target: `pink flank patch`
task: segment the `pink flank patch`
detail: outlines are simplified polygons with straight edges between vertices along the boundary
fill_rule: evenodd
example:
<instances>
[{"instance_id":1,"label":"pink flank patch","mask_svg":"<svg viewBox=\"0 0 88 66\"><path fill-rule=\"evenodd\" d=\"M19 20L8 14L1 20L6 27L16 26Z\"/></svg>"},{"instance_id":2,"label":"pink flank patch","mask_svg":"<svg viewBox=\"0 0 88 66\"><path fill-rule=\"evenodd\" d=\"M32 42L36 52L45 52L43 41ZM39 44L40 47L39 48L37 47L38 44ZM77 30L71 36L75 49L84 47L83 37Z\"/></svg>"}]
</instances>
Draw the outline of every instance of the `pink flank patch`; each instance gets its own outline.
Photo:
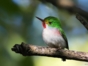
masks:
<instances>
[{"instance_id":1,"label":"pink flank patch","mask_svg":"<svg viewBox=\"0 0 88 66\"><path fill-rule=\"evenodd\" d=\"M54 34L57 35L61 35L60 31L58 30L54 30Z\"/></svg>"},{"instance_id":2,"label":"pink flank patch","mask_svg":"<svg viewBox=\"0 0 88 66\"><path fill-rule=\"evenodd\" d=\"M46 28L46 26L45 22L42 22L43 27Z\"/></svg>"}]
</instances>

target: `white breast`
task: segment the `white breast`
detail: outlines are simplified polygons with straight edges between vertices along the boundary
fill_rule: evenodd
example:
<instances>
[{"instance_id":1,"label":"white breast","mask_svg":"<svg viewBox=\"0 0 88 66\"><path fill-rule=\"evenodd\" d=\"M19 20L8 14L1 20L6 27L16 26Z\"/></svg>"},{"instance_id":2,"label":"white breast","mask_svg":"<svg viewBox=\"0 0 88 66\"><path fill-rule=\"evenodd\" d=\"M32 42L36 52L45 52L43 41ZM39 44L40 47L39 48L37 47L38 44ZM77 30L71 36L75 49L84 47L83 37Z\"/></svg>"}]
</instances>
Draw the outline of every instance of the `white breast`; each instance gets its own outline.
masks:
<instances>
[{"instance_id":1,"label":"white breast","mask_svg":"<svg viewBox=\"0 0 88 66\"><path fill-rule=\"evenodd\" d=\"M43 31L43 38L44 40L49 46L54 47L60 47L65 48L66 46L66 44L64 38L59 34L55 34L55 31L58 29L55 29L45 28ZM60 30L58 30L58 31L59 31Z\"/></svg>"}]
</instances>

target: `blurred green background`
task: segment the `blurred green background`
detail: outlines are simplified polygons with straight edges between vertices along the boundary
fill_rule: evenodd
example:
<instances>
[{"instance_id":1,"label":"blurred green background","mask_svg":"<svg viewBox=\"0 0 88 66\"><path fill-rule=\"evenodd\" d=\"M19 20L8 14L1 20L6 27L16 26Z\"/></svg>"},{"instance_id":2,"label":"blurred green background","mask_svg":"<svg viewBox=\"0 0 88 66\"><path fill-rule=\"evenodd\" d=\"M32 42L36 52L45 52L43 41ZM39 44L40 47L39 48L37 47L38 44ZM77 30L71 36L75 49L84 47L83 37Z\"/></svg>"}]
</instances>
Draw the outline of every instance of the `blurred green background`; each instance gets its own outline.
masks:
<instances>
[{"instance_id":1,"label":"blurred green background","mask_svg":"<svg viewBox=\"0 0 88 66\"><path fill-rule=\"evenodd\" d=\"M57 9L56 7L49 3L44 3L37 0L0 0L0 66L88 66L88 63L84 62L77 61L73 60L67 60L66 62L60 61L62 60L58 58L44 57L37 56L29 57L25 57L21 55L11 51L11 49L14 45L15 44L21 44L19 43L23 42L36 45L45 46L46 46L42 39L42 27L41 23L37 18L36 20L35 16L41 17L43 19L48 16L54 16L60 19L61 21L62 26L65 32L68 39L70 50L81 51L88 52L88 33L85 27L75 18L75 14L72 14L65 10L59 9L59 8ZM84 11L88 12L88 0L76 0L76 2L75 2L80 9L81 7Z\"/></svg>"}]
</instances>

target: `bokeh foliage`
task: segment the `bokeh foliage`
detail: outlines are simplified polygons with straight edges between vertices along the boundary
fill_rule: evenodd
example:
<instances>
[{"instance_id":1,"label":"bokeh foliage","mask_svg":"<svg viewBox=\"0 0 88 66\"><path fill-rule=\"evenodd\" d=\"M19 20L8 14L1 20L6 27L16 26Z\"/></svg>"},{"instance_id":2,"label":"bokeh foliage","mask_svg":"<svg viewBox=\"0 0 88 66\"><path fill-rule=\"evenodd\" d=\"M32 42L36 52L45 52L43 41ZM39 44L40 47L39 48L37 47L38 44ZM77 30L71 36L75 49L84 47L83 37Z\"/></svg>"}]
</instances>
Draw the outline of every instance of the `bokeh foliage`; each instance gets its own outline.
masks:
<instances>
[{"instance_id":1,"label":"bokeh foliage","mask_svg":"<svg viewBox=\"0 0 88 66\"><path fill-rule=\"evenodd\" d=\"M59 59L58 61L58 58L39 57L33 56L35 57L24 57L21 55L15 53L11 51L12 46L15 44L23 42L29 43L37 45L45 45L42 39L42 28L41 23L34 17L37 16L38 16L42 18L49 16L54 16L58 18L60 18L62 26L66 33L68 40L71 51L72 50L86 51L88 50L87 45L88 47L88 41L87 43L88 37L87 30L85 28L75 17L75 15L67 12L60 9L57 9L56 7L49 3L42 3L37 0L4 0L0 0L0 66L42 66L60 66L69 66L73 64L74 66L77 65L77 66L83 64L75 61L67 61L67 62L63 64L63 62ZM84 48L86 49L83 49Z\"/></svg>"}]
</instances>

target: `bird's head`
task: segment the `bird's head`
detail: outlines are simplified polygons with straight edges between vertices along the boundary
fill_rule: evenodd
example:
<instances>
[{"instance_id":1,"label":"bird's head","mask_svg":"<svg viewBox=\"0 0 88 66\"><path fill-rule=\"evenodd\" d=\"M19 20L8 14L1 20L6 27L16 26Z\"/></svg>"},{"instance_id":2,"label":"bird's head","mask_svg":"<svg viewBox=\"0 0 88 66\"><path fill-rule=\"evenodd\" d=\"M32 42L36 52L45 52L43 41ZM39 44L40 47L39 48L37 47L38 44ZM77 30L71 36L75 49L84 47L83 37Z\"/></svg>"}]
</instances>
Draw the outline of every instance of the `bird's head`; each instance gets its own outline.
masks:
<instances>
[{"instance_id":1,"label":"bird's head","mask_svg":"<svg viewBox=\"0 0 88 66\"><path fill-rule=\"evenodd\" d=\"M46 19L42 19L38 17L35 17L38 19L42 22L43 28L51 27L52 28L59 28L60 26L60 19L59 21L56 17L49 16L49 17L44 18Z\"/></svg>"}]
</instances>

